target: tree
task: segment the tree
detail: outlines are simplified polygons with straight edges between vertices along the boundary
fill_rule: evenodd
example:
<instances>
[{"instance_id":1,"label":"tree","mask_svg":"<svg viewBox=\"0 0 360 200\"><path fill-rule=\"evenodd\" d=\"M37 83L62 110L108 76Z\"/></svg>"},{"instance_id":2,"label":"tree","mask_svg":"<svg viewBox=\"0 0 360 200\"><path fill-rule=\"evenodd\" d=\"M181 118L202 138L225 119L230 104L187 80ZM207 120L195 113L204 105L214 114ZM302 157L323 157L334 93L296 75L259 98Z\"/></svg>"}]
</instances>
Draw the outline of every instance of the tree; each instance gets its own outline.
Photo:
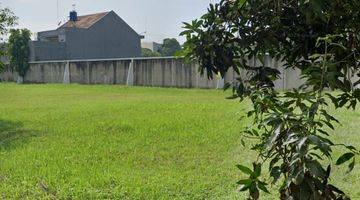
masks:
<instances>
[{"instance_id":1,"label":"tree","mask_svg":"<svg viewBox=\"0 0 360 200\"><path fill-rule=\"evenodd\" d=\"M141 56L144 57L161 57L161 54L158 52L154 52L151 50L146 48L142 48L141 51Z\"/></svg>"},{"instance_id":2,"label":"tree","mask_svg":"<svg viewBox=\"0 0 360 200\"><path fill-rule=\"evenodd\" d=\"M9 8L1 8L0 6L0 42L3 42L3 36L8 33L8 27L10 27L16 25L17 18ZM1 44L0 52L0 56L5 56L6 51L3 44L2 46ZM3 68L3 64L0 60L0 70L4 69Z\"/></svg>"},{"instance_id":3,"label":"tree","mask_svg":"<svg viewBox=\"0 0 360 200\"><path fill-rule=\"evenodd\" d=\"M272 178L272 184L282 180L280 191L280 199L349 199L344 193L329 182L332 166L349 162L349 172L354 168L356 155L360 154L356 148L348 144L340 144L330 140L329 136L338 120L327 112L327 106L333 104L337 108L355 108L360 98L359 82L353 78L359 78L360 42L360 8L360 2L356 0L301 0L297 1L287 0L221 0L220 3L210 5L207 13L200 18L184 25L185 31L180 34L188 38L183 47L183 54L187 60L194 60L200 63L200 71L207 74L209 78L213 78L214 74L220 74L224 77L228 70L233 70L238 74L247 73L248 79L237 78L233 83L227 83L225 89L233 88L233 98L250 99L252 106L246 116L253 118L253 124L244 131L243 137L255 139L255 144L250 148L259 154L251 168L241 165L236 167L249 177L239 181L240 191L249 191L249 199L259 199L260 191L268 192L267 183L260 178L264 163L269 165L268 173ZM283 62L287 68L299 69L306 83L300 87L284 93L277 92L274 88L274 81L278 79L280 72L263 64L266 54ZM333 163L332 152L334 148L343 148L347 151ZM259 67L251 64L250 59L259 59L262 63ZM340 93L335 96L329 90L336 90Z\"/></svg>"},{"instance_id":4,"label":"tree","mask_svg":"<svg viewBox=\"0 0 360 200\"><path fill-rule=\"evenodd\" d=\"M10 32L9 42L8 53L10 57L10 66L16 70L21 78L22 80L25 75L29 67L29 43L31 34L29 30L25 29L19 30L21 29L11 29Z\"/></svg>"},{"instance_id":5,"label":"tree","mask_svg":"<svg viewBox=\"0 0 360 200\"><path fill-rule=\"evenodd\" d=\"M181 50L181 46L178 41L174 38L167 38L163 40L163 44L159 51L159 53L163 56L174 56L177 51Z\"/></svg>"}]
</instances>

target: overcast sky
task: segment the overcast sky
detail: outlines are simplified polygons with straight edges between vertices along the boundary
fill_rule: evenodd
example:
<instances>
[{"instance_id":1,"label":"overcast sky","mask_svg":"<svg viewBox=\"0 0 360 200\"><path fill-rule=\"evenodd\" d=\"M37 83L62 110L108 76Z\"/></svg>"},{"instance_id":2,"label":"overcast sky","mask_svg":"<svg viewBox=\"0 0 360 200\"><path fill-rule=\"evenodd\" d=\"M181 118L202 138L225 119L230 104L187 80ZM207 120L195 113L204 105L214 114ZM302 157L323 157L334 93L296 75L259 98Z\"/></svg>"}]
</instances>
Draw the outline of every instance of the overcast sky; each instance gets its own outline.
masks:
<instances>
[{"instance_id":1,"label":"overcast sky","mask_svg":"<svg viewBox=\"0 0 360 200\"><path fill-rule=\"evenodd\" d=\"M207 7L210 2L215 2L218 0L58 0L59 4L59 12L57 12L57 0L1 0L1 7L10 7L19 19L19 28L27 28L34 32L48 30L57 28L58 20L64 21L68 19L69 11L72 10L72 5L76 3L76 8L78 15L82 15L113 10L133 28L140 34L147 31L145 41L151 41L160 42L167 37L172 37L177 38L181 43L185 40L178 36L181 31L182 22L187 22L199 17L205 13Z\"/></svg>"}]
</instances>

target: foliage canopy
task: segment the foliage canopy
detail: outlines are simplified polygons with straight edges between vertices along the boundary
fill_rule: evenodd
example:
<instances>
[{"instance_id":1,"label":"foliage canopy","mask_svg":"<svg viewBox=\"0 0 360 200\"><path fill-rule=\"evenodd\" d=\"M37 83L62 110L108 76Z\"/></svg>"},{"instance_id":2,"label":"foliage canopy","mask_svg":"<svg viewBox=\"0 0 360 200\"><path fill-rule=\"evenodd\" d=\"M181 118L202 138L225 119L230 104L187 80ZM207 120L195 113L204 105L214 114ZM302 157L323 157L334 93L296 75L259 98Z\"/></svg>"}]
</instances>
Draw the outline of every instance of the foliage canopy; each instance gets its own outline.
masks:
<instances>
[{"instance_id":1,"label":"foliage canopy","mask_svg":"<svg viewBox=\"0 0 360 200\"><path fill-rule=\"evenodd\" d=\"M162 56L174 56L177 51L181 50L181 46L178 41L174 38L167 38L163 40L163 44L159 52Z\"/></svg>"},{"instance_id":2,"label":"foliage canopy","mask_svg":"<svg viewBox=\"0 0 360 200\"><path fill-rule=\"evenodd\" d=\"M154 51L150 50L152 49L142 48L141 56L144 57L158 57L165 56L163 57L170 56L175 56L175 54L181 50L181 46L179 42L174 38L166 38L163 40L163 44L158 44L158 49L154 49Z\"/></svg>"},{"instance_id":3,"label":"foliage canopy","mask_svg":"<svg viewBox=\"0 0 360 200\"><path fill-rule=\"evenodd\" d=\"M26 73L29 67L29 43L31 34L29 30L25 29L19 30L21 29L12 29L11 31L10 29L9 45L8 49L10 58L10 65L17 71L19 75L23 77Z\"/></svg>"},{"instance_id":4,"label":"foliage canopy","mask_svg":"<svg viewBox=\"0 0 360 200\"><path fill-rule=\"evenodd\" d=\"M162 55L158 52L154 52L151 50L146 48L142 48L141 51L141 56L144 57L159 57Z\"/></svg>"},{"instance_id":5,"label":"foliage canopy","mask_svg":"<svg viewBox=\"0 0 360 200\"><path fill-rule=\"evenodd\" d=\"M0 42L3 42L3 36L8 33L8 27L10 27L16 25L17 19L17 18L12 11L8 8L1 8L0 6ZM1 45L0 50L0 56L5 56L6 50L6 49L5 45ZM3 67L3 64L4 63L0 62L0 71Z\"/></svg>"}]
</instances>

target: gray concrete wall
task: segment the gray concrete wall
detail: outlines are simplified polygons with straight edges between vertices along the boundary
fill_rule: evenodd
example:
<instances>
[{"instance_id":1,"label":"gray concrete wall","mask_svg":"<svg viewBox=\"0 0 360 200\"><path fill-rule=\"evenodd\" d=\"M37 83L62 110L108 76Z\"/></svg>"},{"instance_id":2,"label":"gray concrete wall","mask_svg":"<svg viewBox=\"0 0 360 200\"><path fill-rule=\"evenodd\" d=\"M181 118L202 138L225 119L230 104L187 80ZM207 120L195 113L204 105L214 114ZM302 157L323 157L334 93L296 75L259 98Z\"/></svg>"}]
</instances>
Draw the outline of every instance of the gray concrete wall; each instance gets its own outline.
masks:
<instances>
[{"instance_id":1,"label":"gray concrete wall","mask_svg":"<svg viewBox=\"0 0 360 200\"><path fill-rule=\"evenodd\" d=\"M31 64L29 70L26 75L24 79L25 82L32 83L61 83L63 82L64 72L66 64L65 62L60 62L58 63L39 63Z\"/></svg>"},{"instance_id":2,"label":"gray concrete wall","mask_svg":"<svg viewBox=\"0 0 360 200\"><path fill-rule=\"evenodd\" d=\"M25 77L24 81L30 83L65 83L94 84L113 84L126 85L129 81L129 74L131 75L132 85L139 86L164 87L193 88L216 88L222 82L230 82L236 79L238 75L230 70L223 81L218 79L210 80L205 76L200 75L198 71L198 65L194 63L185 63L183 59L178 59L170 58L142 58L136 59L94 60L53 61L35 62L30 63L30 69ZM299 71L288 69L283 69L281 63L273 60L269 62L270 66L278 69L282 72L281 77L275 84L277 89L282 90L288 90L298 86L304 82L299 78ZM0 74L0 80L5 81L15 81L17 76L9 67L4 72ZM248 76L247 72L241 72L241 77L245 80ZM260 62L251 59L250 64L257 66Z\"/></svg>"},{"instance_id":3,"label":"gray concrete wall","mask_svg":"<svg viewBox=\"0 0 360 200\"><path fill-rule=\"evenodd\" d=\"M17 80L17 73L12 70L9 65L5 65L3 70L0 74L0 81L9 82L13 82Z\"/></svg>"},{"instance_id":4,"label":"gray concrete wall","mask_svg":"<svg viewBox=\"0 0 360 200\"><path fill-rule=\"evenodd\" d=\"M69 71L70 71L69 75L71 84L72 83L89 84L118 84L125 85L126 83L128 70L131 60L122 60L116 61L85 61L84 62L78 61L69 63Z\"/></svg>"},{"instance_id":5,"label":"gray concrete wall","mask_svg":"<svg viewBox=\"0 0 360 200\"><path fill-rule=\"evenodd\" d=\"M200 75L197 70L199 65L186 63L181 59L165 58L154 58L150 59L134 60L133 66L134 70L134 85L141 86L166 87L189 88L216 88L217 80L209 80L204 76Z\"/></svg>"}]
</instances>

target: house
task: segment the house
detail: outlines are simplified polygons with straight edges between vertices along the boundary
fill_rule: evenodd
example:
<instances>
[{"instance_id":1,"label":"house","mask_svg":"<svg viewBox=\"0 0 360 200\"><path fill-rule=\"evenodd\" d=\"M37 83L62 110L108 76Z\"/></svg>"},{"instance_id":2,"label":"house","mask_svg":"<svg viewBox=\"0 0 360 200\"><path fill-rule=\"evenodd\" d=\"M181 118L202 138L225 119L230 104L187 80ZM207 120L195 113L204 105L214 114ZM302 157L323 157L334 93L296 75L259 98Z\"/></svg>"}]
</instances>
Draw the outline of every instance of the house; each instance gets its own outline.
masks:
<instances>
[{"instance_id":1,"label":"house","mask_svg":"<svg viewBox=\"0 0 360 200\"><path fill-rule=\"evenodd\" d=\"M30 60L35 61L58 60L72 60L95 59L124 58L137 57L141 57L141 41L144 37L135 32L132 28L113 11L81 16L77 16L77 11L72 11L70 14L70 19L65 24L61 25L58 29L49 31L39 32L37 36L37 41L32 41L30 45Z\"/></svg>"}]
</instances>

